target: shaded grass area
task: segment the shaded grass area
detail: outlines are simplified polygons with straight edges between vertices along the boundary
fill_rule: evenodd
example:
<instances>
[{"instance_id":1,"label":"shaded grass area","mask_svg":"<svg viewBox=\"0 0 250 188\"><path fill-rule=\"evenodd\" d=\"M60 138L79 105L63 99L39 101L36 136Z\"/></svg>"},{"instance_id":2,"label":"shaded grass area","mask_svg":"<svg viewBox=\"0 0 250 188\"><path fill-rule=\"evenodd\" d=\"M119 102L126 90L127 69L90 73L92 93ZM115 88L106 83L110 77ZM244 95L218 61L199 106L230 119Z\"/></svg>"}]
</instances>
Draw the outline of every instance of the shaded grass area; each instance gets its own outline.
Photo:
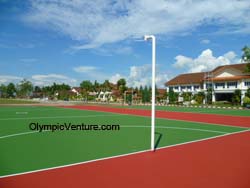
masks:
<instances>
[{"instance_id":1,"label":"shaded grass area","mask_svg":"<svg viewBox=\"0 0 250 188\"><path fill-rule=\"evenodd\" d=\"M0 159L0 176L17 173L53 167L75 163L96 159L146 150L150 149L150 118L137 116L116 114L110 113L90 111L86 111L75 109L67 109L52 107L0 107L0 148L1 152ZM162 147L185 142L192 141L244 130L243 128L214 125L161 119L156 119L156 143L158 147ZM100 125L107 124L120 124L120 131L75 131L37 132L32 134L18 135L4 138L3 136L21 133L30 132L29 125L32 122L43 124L58 124L68 123L77 124L96 124Z\"/></svg>"},{"instance_id":2,"label":"shaded grass area","mask_svg":"<svg viewBox=\"0 0 250 188\"><path fill-rule=\"evenodd\" d=\"M40 102L27 100L19 99L10 99L0 98L0 105L3 104L36 104Z\"/></svg>"}]
</instances>

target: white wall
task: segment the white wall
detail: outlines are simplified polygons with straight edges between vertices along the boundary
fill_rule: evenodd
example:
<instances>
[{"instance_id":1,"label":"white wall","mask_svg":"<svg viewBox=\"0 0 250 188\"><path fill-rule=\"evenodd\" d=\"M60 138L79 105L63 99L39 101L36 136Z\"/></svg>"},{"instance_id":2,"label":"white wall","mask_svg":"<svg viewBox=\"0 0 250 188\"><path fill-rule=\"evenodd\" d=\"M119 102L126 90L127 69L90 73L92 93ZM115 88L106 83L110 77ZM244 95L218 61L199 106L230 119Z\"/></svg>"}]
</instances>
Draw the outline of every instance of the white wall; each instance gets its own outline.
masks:
<instances>
[{"instance_id":1,"label":"white wall","mask_svg":"<svg viewBox=\"0 0 250 188\"><path fill-rule=\"evenodd\" d=\"M213 76L218 77L228 77L235 76L244 75L248 75L246 73L242 73L241 71L231 68L226 68L228 69L225 69L221 72L216 75Z\"/></svg>"}]
</instances>

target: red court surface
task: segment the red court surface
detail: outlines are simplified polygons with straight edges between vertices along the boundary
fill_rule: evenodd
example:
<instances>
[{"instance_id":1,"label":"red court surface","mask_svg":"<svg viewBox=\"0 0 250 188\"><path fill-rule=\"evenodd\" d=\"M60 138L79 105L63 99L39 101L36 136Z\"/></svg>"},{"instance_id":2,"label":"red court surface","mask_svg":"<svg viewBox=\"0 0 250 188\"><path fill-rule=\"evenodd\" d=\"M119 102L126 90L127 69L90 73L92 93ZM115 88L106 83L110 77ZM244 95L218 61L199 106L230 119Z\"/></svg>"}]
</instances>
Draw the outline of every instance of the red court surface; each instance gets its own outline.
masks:
<instances>
[{"instance_id":1,"label":"red court surface","mask_svg":"<svg viewBox=\"0 0 250 188\"><path fill-rule=\"evenodd\" d=\"M250 188L250 131L203 141L157 150L156 152L148 152L94 162L63 168L9 177L0 179L0 188L47 188L54 187L67 188L71 187L76 188L129 188L133 187L138 188L150 188L154 187L159 188L213 188Z\"/></svg>"},{"instance_id":2,"label":"red court surface","mask_svg":"<svg viewBox=\"0 0 250 188\"><path fill-rule=\"evenodd\" d=\"M229 125L236 126L246 127L250 127L250 117L221 115L213 114L207 114L184 112L178 112L162 111L158 111L157 109L156 113L156 117L161 118L189 121L195 122L199 122L215 124ZM77 109L90 110L106 112L118 113L145 116L151 116L151 110L136 109L116 108L112 107L98 106L89 106L85 105L83 106L63 106L61 107L68 108L73 108Z\"/></svg>"}]
</instances>

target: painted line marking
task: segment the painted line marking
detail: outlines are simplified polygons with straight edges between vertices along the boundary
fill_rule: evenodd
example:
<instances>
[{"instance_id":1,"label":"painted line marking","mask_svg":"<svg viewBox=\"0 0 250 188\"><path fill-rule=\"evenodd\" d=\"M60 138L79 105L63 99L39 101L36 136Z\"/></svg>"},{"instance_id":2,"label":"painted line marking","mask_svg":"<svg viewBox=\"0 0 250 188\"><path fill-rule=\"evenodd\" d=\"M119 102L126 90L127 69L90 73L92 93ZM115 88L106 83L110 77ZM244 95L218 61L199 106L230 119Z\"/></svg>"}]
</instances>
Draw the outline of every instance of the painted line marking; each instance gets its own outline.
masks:
<instances>
[{"instance_id":1,"label":"painted line marking","mask_svg":"<svg viewBox=\"0 0 250 188\"><path fill-rule=\"evenodd\" d=\"M37 133L42 133L38 131L28 131L30 132L26 132L13 134L2 136L0 138L1 139L12 137L14 137L24 135L32 134ZM41 132L46 132L50 130L45 130Z\"/></svg>"},{"instance_id":2,"label":"painted line marking","mask_svg":"<svg viewBox=\"0 0 250 188\"><path fill-rule=\"evenodd\" d=\"M101 158L92 160L75 163L70 164L66 165L62 165L60 166L47 168L36 170L24 172L12 174L1 176L0 177L1 178L3 178L15 176L22 175L39 172L43 171L47 171L50 170L63 168L73 166L80 165L88 163L94 162L111 159L123 157L132 155L136 154L143 153L151 151L151 149L146 149L148 150L144 150L136 152L132 152L127 154L123 154L114 156ZM159 150L174 147L179 147L177 146L185 145L198 142L201 142L217 138L228 136L245 132L247 132L250 130L248 129L246 130L240 131L217 136L202 139L186 142L181 143L167 146L158 148L156 149Z\"/></svg>"},{"instance_id":3,"label":"painted line marking","mask_svg":"<svg viewBox=\"0 0 250 188\"><path fill-rule=\"evenodd\" d=\"M16 112L17 115L27 115L29 113L27 112Z\"/></svg>"},{"instance_id":4,"label":"painted line marking","mask_svg":"<svg viewBox=\"0 0 250 188\"><path fill-rule=\"evenodd\" d=\"M158 128L169 129L184 130L195 131L208 132L212 132L216 133L227 134L228 132L217 131L213 130L201 129L191 128L175 127L171 127L159 125L159 126L154 127L157 129ZM124 127L128 127L126 128L132 127L130 128L136 127L140 128L141 127L152 128L149 126L145 126L135 125L137 126L123 125L125 126L121 126L121 128Z\"/></svg>"}]
</instances>

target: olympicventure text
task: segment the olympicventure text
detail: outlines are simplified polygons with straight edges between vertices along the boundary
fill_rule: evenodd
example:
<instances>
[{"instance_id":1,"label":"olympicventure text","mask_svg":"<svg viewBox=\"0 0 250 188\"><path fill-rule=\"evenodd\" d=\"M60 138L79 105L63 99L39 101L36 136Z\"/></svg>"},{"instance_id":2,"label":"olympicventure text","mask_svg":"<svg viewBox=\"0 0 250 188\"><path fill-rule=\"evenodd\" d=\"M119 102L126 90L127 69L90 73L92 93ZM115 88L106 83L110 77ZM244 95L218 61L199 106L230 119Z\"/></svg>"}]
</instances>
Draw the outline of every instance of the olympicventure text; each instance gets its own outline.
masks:
<instances>
[{"instance_id":1,"label":"olympicventure text","mask_svg":"<svg viewBox=\"0 0 250 188\"><path fill-rule=\"evenodd\" d=\"M47 131L53 131L51 132L58 131L103 131L120 130L120 125L116 124L106 124L102 125L92 124L86 124L82 123L78 124L66 123L46 124L41 124L37 122L31 122L29 125L29 129L35 131L40 131L38 132Z\"/></svg>"}]
</instances>

